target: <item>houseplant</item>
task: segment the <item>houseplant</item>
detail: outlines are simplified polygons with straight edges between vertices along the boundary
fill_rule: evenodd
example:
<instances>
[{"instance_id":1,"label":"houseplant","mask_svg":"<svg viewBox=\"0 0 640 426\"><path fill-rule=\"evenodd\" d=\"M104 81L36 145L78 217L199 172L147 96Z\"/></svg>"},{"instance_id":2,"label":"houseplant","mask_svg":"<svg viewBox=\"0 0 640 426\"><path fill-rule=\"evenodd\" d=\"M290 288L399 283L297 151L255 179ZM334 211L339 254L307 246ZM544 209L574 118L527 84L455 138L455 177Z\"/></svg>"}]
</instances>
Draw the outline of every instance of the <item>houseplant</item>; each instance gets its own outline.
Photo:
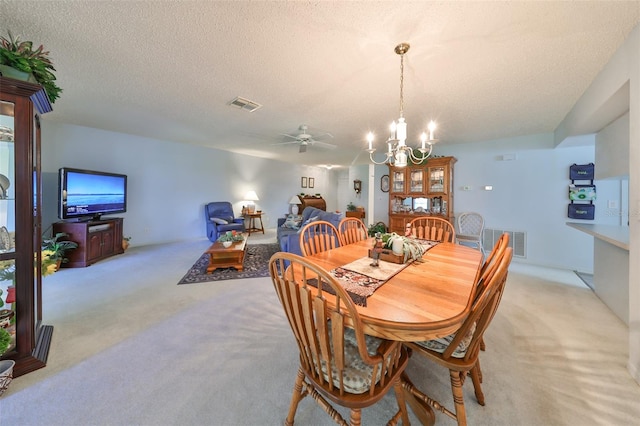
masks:
<instances>
[{"instance_id":1,"label":"houseplant","mask_svg":"<svg viewBox=\"0 0 640 426\"><path fill-rule=\"evenodd\" d=\"M51 103L55 102L62 90L55 82L56 78L52 71L56 71L49 57L49 52L44 50L42 45L34 50L32 41L21 41L18 36L15 37L8 31L8 38L0 37L0 65L7 66L24 73L32 75L36 82L42 85ZM3 70L3 75L7 72Z\"/></svg>"},{"instance_id":2,"label":"houseplant","mask_svg":"<svg viewBox=\"0 0 640 426\"><path fill-rule=\"evenodd\" d=\"M352 202L349 202L347 206L347 211L351 212L355 212L357 209L356 205Z\"/></svg>"},{"instance_id":3,"label":"houseplant","mask_svg":"<svg viewBox=\"0 0 640 426\"><path fill-rule=\"evenodd\" d=\"M243 234L238 233L234 230L232 231L228 231L220 236L217 241L221 242L224 246L225 247L229 247L234 242L241 241L245 238L241 235Z\"/></svg>"},{"instance_id":4,"label":"houseplant","mask_svg":"<svg viewBox=\"0 0 640 426\"><path fill-rule=\"evenodd\" d=\"M390 249L396 254L403 254L405 264L409 259L414 260L420 260L425 250L423 246L416 240L412 238L400 235L394 232L395 233L388 233L382 234L381 238L383 243L383 247Z\"/></svg>"},{"instance_id":5,"label":"houseplant","mask_svg":"<svg viewBox=\"0 0 640 426\"><path fill-rule=\"evenodd\" d=\"M126 251L129 247L130 243L128 242L132 239L131 238L130 236L123 236L122 241L122 246L124 251Z\"/></svg>"},{"instance_id":6,"label":"houseplant","mask_svg":"<svg viewBox=\"0 0 640 426\"><path fill-rule=\"evenodd\" d=\"M67 240L63 240L64 237L68 237L68 234L60 232L55 234L52 238L47 239L43 239L42 247L43 251L51 251L50 259L58 263L64 263L68 261L68 258L66 256L67 251L77 248L78 244L72 241Z\"/></svg>"}]
</instances>

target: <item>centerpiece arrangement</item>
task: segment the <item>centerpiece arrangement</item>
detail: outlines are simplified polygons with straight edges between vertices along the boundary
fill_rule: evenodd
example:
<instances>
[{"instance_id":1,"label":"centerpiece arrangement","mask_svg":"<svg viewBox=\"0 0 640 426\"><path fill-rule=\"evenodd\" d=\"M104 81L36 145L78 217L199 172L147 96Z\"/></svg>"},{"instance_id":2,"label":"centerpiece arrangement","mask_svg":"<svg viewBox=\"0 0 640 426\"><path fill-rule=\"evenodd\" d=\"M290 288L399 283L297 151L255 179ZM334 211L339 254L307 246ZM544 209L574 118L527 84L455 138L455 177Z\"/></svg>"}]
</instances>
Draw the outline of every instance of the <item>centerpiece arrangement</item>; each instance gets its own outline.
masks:
<instances>
[{"instance_id":1,"label":"centerpiece arrangement","mask_svg":"<svg viewBox=\"0 0 640 426\"><path fill-rule=\"evenodd\" d=\"M374 248L378 242L382 242L382 251L379 253L380 259L396 263L406 263L409 261L420 261L425 251L425 247L422 243L414 238L400 235L394 232L390 233L376 233L375 236ZM373 253L373 250L370 250L370 257ZM388 250L392 250L390 254Z\"/></svg>"},{"instance_id":2,"label":"centerpiece arrangement","mask_svg":"<svg viewBox=\"0 0 640 426\"><path fill-rule=\"evenodd\" d=\"M230 247L233 242L237 242L245 240L244 239L243 235L234 230L232 231L228 231L220 236L217 240L217 241L222 243L224 247L228 248L229 247Z\"/></svg>"}]
</instances>

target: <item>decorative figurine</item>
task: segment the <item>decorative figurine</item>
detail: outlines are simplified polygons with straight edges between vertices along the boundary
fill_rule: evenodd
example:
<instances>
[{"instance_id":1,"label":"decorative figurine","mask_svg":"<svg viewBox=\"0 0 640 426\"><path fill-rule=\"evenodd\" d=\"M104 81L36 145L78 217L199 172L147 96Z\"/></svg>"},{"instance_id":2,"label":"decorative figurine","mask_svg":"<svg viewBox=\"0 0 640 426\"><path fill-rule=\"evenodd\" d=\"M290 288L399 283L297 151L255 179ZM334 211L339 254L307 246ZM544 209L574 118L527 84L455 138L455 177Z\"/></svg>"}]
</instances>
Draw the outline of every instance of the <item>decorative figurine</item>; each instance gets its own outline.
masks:
<instances>
[{"instance_id":1,"label":"decorative figurine","mask_svg":"<svg viewBox=\"0 0 640 426\"><path fill-rule=\"evenodd\" d=\"M372 252L372 256L373 260L370 266L375 267L379 267L379 258L383 248L382 236L380 232L376 232L375 235L375 241L374 246Z\"/></svg>"}]
</instances>

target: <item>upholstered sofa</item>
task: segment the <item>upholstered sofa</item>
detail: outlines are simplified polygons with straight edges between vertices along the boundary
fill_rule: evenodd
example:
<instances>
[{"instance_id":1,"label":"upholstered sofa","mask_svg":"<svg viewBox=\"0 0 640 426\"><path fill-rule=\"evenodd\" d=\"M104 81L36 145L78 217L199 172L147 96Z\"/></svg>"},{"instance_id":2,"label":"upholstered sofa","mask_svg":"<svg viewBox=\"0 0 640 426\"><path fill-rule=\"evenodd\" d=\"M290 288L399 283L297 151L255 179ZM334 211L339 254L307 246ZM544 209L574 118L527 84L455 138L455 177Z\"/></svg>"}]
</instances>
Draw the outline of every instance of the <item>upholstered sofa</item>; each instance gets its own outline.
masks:
<instances>
[{"instance_id":1,"label":"upholstered sofa","mask_svg":"<svg viewBox=\"0 0 640 426\"><path fill-rule=\"evenodd\" d=\"M286 218L278 218L277 239L282 251L293 253L301 255L301 251L299 241L300 234L298 232L302 226L310 221L321 220L330 222L337 228L343 216L341 213L328 212L309 206L304 209L301 216L294 218L291 214Z\"/></svg>"},{"instance_id":2,"label":"upholstered sofa","mask_svg":"<svg viewBox=\"0 0 640 426\"><path fill-rule=\"evenodd\" d=\"M230 202L211 202L205 205L205 215L207 238L214 243L220 235L228 231L234 231L242 232L245 230L244 223L244 218L240 217L240 218L235 217L232 206Z\"/></svg>"}]
</instances>

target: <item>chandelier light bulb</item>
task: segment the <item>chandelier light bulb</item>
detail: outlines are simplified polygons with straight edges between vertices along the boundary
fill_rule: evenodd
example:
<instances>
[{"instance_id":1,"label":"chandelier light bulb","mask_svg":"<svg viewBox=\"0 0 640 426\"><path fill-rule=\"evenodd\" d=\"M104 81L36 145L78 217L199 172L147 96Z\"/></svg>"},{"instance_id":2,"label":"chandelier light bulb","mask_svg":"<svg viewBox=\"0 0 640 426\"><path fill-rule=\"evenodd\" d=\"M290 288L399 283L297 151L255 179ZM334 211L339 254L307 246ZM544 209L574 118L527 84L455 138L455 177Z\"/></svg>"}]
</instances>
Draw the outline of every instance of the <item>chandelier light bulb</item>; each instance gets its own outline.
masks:
<instances>
[{"instance_id":1,"label":"chandelier light bulb","mask_svg":"<svg viewBox=\"0 0 640 426\"><path fill-rule=\"evenodd\" d=\"M366 138L368 142L368 150L371 151L372 151L372 143L374 139L374 134L371 132L369 132Z\"/></svg>"}]
</instances>

